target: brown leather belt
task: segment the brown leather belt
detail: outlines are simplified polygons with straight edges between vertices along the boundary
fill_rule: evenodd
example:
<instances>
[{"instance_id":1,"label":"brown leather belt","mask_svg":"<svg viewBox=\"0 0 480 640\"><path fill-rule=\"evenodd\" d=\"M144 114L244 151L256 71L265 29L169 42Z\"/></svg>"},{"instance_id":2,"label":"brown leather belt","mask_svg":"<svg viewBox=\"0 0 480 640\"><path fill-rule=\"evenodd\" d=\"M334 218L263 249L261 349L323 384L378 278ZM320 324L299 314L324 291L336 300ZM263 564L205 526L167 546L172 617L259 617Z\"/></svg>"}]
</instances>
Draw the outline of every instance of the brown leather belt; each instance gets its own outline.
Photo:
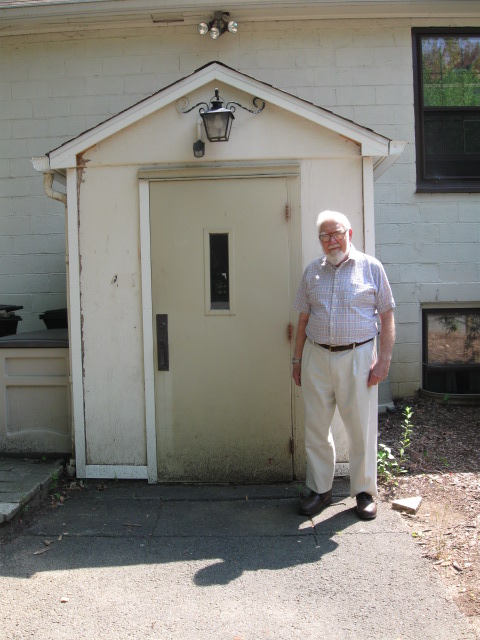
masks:
<instances>
[{"instance_id":1,"label":"brown leather belt","mask_svg":"<svg viewBox=\"0 0 480 640\"><path fill-rule=\"evenodd\" d=\"M336 352L349 350L367 343L373 340L373 338L362 342L357 342L346 345L340 345L336 346L330 345L325 344L315 343L316 345L328 350L332 352Z\"/></svg>"}]
</instances>

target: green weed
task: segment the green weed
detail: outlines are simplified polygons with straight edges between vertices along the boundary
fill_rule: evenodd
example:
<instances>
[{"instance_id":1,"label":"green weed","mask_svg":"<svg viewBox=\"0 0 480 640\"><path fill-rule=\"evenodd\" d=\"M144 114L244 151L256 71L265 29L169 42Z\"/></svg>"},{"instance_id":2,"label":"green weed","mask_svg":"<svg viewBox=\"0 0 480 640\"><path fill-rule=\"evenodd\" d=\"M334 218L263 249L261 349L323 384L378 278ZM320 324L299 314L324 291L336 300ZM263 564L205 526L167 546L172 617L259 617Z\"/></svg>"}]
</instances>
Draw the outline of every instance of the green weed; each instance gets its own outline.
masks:
<instances>
[{"instance_id":1,"label":"green weed","mask_svg":"<svg viewBox=\"0 0 480 640\"><path fill-rule=\"evenodd\" d=\"M51 478L51 481L49 487L49 489L52 493L56 488L57 490L59 478L57 473L54 473Z\"/></svg>"},{"instance_id":2,"label":"green weed","mask_svg":"<svg viewBox=\"0 0 480 640\"><path fill-rule=\"evenodd\" d=\"M392 481L399 473L399 465L390 447L388 447L384 444L378 444L377 461L377 470L379 478L380 479L386 482Z\"/></svg>"},{"instance_id":3,"label":"green weed","mask_svg":"<svg viewBox=\"0 0 480 640\"><path fill-rule=\"evenodd\" d=\"M408 450L411 445L411 439L413 431L413 425L411 421L413 413L411 407L406 407L403 412L404 419L403 422L403 431L402 436L398 444L398 461L392 450L392 448L380 443L378 446L377 459L377 468L378 476L380 480L388 483L393 481L399 475L407 472L405 465L408 459Z\"/></svg>"},{"instance_id":4,"label":"green weed","mask_svg":"<svg viewBox=\"0 0 480 640\"><path fill-rule=\"evenodd\" d=\"M413 413L412 409L410 407L406 407L403 413L404 418L403 423L403 427L404 429L402 437L399 443L399 464L401 465L405 464L408 458L407 451L411 445L411 438L413 431L413 426L411 420Z\"/></svg>"}]
</instances>

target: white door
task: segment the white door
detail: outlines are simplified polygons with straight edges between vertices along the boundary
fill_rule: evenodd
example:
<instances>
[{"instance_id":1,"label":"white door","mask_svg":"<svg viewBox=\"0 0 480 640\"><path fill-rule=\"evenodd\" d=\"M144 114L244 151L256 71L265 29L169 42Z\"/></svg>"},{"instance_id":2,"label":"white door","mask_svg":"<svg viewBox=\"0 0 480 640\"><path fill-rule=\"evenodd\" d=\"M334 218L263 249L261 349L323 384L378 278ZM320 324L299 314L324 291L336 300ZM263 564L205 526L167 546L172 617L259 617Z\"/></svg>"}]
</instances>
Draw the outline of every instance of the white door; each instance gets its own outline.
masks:
<instances>
[{"instance_id":1,"label":"white door","mask_svg":"<svg viewBox=\"0 0 480 640\"><path fill-rule=\"evenodd\" d=\"M292 479L292 428L289 324L291 316L290 231L285 211L288 200L288 178L257 178L150 182L151 253L158 475L160 481L225 482L251 482Z\"/></svg>"}]
</instances>

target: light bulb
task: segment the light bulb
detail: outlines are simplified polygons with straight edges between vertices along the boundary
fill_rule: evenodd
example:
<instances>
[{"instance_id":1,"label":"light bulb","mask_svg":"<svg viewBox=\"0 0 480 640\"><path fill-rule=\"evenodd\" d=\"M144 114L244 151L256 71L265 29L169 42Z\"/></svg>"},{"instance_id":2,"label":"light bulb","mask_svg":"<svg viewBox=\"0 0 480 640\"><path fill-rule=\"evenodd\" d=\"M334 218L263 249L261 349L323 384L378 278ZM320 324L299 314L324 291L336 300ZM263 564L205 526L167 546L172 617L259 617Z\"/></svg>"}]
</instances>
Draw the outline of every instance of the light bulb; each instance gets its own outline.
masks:
<instances>
[{"instance_id":1,"label":"light bulb","mask_svg":"<svg viewBox=\"0 0 480 640\"><path fill-rule=\"evenodd\" d=\"M212 27L210 30L209 35L210 33L211 38L215 40L219 38L220 34L220 30L216 27Z\"/></svg>"},{"instance_id":2,"label":"light bulb","mask_svg":"<svg viewBox=\"0 0 480 640\"><path fill-rule=\"evenodd\" d=\"M238 24L237 22L233 20L228 22L228 31L231 33L237 33L238 31Z\"/></svg>"},{"instance_id":3,"label":"light bulb","mask_svg":"<svg viewBox=\"0 0 480 640\"><path fill-rule=\"evenodd\" d=\"M208 32L208 26L206 23L202 22L197 25L197 30L200 35L206 35Z\"/></svg>"}]
</instances>

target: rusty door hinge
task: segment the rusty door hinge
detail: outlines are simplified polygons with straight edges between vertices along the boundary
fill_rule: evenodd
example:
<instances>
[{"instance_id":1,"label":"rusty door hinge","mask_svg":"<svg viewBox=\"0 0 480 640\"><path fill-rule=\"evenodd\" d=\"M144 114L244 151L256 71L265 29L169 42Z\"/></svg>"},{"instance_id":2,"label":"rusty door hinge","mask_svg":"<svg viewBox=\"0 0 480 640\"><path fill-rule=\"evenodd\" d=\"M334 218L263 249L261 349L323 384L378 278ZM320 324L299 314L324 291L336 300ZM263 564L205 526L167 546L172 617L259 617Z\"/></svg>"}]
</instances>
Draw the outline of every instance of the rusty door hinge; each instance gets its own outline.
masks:
<instances>
[{"instance_id":1,"label":"rusty door hinge","mask_svg":"<svg viewBox=\"0 0 480 640\"><path fill-rule=\"evenodd\" d=\"M287 332L288 330L288 338L289 342L292 342L293 337L294 333L294 328L292 323L290 322L288 325Z\"/></svg>"},{"instance_id":2,"label":"rusty door hinge","mask_svg":"<svg viewBox=\"0 0 480 640\"><path fill-rule=\"evenodd\" d=\"M290 451L293 457L295 450L295 445L293 435L290 439Z\"/></svg>"},{"instance_id":3,"label":"rusty door hinge","mask_svg":"<svg viewBox=\"0 0 480 640\"><path fill-rule=\"evenodd\" d=\"M287 223L290 220L291 214L289 205L288 202L285 206L285 215Z\"/></svg>"}]
</instances>

